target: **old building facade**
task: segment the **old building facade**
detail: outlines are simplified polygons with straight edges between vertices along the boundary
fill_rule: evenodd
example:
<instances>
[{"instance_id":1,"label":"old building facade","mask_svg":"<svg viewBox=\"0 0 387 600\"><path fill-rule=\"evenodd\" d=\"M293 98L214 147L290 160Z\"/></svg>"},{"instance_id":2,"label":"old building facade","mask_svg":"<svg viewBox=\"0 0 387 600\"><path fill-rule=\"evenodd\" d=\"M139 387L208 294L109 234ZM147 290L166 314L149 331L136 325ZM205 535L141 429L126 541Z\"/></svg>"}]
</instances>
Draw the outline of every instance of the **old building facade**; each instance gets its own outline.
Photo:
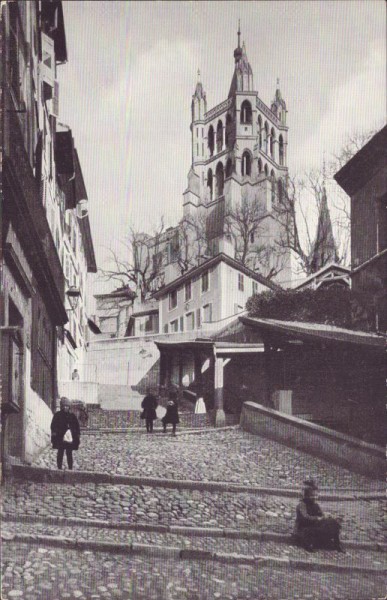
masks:
<instances>
[{"instance_id":1,"label":"old building facade","mask_svg":"<svg viewBox=\"0 0 387 600\"><path fill-rule=\"evenodd\" d=\"M83 282L71 281L72 286L78 285L77 294L85 299L86 272L96 270L88 219L79 220L80 213L79 201L87 198L82 189L83 180L79 162L66 181L61 179L60 158L58 115L58 85L57 70L67 59L67 52L62 3L58 1L34 2L5 2L1 8L1 115L0 124L2 161L1 174L2 229L1 298L2 412L3 417L2 458L29 460L49 441L49 425L59 391L60 360L69 361L65 331L69 331L69 306L66 294L70 283L64 267L69 252L66 236L78 236L79 245L78 276L83 278ZM72 146L70 160L77 160L76 149ZM79 338L83 337L81 318L78 325ZM73 221L66 234L65 225L71 217Z\"/></svg>"},{"instance_id":2,"label":"old building facade","mask_svg":"<svg viewBox=\"0 0 387 600\"><path fill-rule=\"evenodd\" d=\"M362 326L367 326L374 330L386 333L387 329L387 310L386 306L387 284L387 169L387 126L385 126L336 173L335 178L338 183L351 198L351 272L352 288L355 294L359 295L360 303L367 307Z\"/></svg>"}]
</instances>

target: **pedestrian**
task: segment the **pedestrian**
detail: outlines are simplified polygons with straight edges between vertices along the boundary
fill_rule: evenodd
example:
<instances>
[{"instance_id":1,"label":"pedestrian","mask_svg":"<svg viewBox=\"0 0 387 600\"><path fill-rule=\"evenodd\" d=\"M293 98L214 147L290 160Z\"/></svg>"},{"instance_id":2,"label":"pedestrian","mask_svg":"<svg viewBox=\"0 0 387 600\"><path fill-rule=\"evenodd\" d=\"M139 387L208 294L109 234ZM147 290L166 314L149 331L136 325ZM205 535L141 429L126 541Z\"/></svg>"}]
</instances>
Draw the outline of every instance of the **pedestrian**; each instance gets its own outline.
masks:
<instances>
[{"instance_id":1,"label":"pedestrian","mask_svg":"<svg viewBox=\"0 0 387 600\"><path fill-rule=\"evenodd\" d=\"M54 414L51 424L51 439L53 448L57 450L57 465L58 469L62 469L63 457L65 451L69 470L73 470L73 458L72 454L73 450L78 450L80 442L80 428L77 416L70 411L71 403L68 398L62 397L60 401L60 410Z\"/></svg>"},{"instance_id":2,"label":"pedestrian","mask_svg":"<svg viewBox=\"0 0 387 600\"><path fill-rule=\"evenodd\" d=\"M73 371L72 376L72 380L77 380L78 382L80 378L78 370L75 368Z\"/></svg>"},{"instance_id":3,"label":"pedestrian","mask_svg":"<svg viewBox=\"0 0 387 600\"><path fill-rule=\"evenodd\" d=\"M328 514L324 514L319 505L316 501L317 497L317 486L312 478L304 482L303 496L296 509L296 521L294 533L295 540L303 546L307 550L312 552L317 548L332 548L341 552L345 552L339 537L341 526L339 521Z\"/></svg>"},{"instance_id":4,"label":"pedestrian","mask_svg":"<svg viewBox=\"0 0 387 600\"><path fill-rule=\"evenodd\" d=\"M175 436L176 434L176 426L179 422L178 405L177 398L177 394L176 390L171 390L169 393L169 397L166 409L166 413L162 419L163 427L163 432L166 433L166 427L168 423L172 424L172 435Z\"/></svg>"},{"instance_id":5,"label":"pedestrian","mask_svg":"<svg viewBox=\"0 0 387 600\"><path fill-rule=\"evenodd\" d=\"M156 409L158 405L157 398L151 393L151 389L149 386L146 391L146 395L143 400L141 404L143 410L141 418L145 419L146 425L146 429L148 433L153 433L153 421L157 418Z\"/></svg>"}]
</instances>

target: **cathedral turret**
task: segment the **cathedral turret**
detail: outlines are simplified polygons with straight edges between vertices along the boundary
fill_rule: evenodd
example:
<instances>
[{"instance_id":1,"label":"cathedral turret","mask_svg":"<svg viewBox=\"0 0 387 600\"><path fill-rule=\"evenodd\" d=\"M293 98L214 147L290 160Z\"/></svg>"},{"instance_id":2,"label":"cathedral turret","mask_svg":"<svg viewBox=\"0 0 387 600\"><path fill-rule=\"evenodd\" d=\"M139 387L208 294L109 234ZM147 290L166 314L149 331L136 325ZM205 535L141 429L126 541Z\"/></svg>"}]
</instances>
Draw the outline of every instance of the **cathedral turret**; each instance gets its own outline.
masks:
<instances>
[{"instance_id":1,"label":"cathedral turret","mask_svg":"<svg viewBox=\"0 0 387 600\"><path fill-rule=\"evenodd\" d=\"M200 72L198 69L198 80L196 86L195 91L192 97L191 110L192 108L192 122L204 119L204 115L207 109L206 96L203 86L200 79Z\"/></svg>"},{"instance_id":2,"label":"cathedral turret","mask_svg":"<svg viewBox=\"0 0 387 600\"><path fill-rule=\"evenodd\" d=\"M194 94L193 93L191 106L192 116L191 128L192 136L192 165L199 161L203 161L205 156L204 131L204 117L207 110L206 95L200 77L200 72L198 69L198 78Z\"/></svg>"},{"instance_id":3,"label":"cathedral turret","mask_svg":"<svg viewBox=\"0 0 387 600\"><path fill-rule=\"evenodd\" d=\"M277 87L274 100L272 101L271 110L277 117L281 122L282 124L286 125L286 115L287 113L286 104L282 96L279 86L279 80L277 77Z\"/></svg>"},{"instance_id":4,"label":"cathedral turret","mask_svg":"<svg viewBox=\"0 0 387 600\"><path fill-rule=\"evenodd\" d=\"M254 88L253 83L253 72L247 57L245 44L244 41L241 49L240 44L240 26L239 24L238 33L238 46L234 51L235 66L234 73L229 93L229 98L236 91L253 91Z\"/></svg>"}]
</instances>

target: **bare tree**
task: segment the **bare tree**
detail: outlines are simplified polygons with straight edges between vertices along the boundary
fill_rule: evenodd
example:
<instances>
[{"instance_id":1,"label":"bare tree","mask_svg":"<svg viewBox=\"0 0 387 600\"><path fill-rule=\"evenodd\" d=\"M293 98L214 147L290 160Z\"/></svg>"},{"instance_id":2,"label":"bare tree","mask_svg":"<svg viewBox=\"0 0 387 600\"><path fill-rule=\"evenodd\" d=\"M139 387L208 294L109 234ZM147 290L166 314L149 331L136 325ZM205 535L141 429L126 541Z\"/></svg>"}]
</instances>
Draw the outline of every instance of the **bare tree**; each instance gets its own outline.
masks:
<instances>
[{"instance_id":1,"label":"bare tree","mask_svg":"<svg viewBox=\"0 0 387 600\"><path fill-rule=\"evenodd\" d=\"M178 246L177 260L181 274L198 265L201 259L208 256L209 243L206 220L207 216L203 214L191 215L184 216L178 225L179 247Z\"/></svg>"},{"instance_id":2,"label":"bare tree","mask_svg":"<svg viewBox=\"0 0 387 600\"><path fill-rule=\"evenodd\" d=\"M123 285L128 285L140 298L143 303L151 293L163 285L162 272L162 253L160 250L164 229L164 223L162 218L160 223L153 235L131 229L127 238L123 243L123 251L120 252L110 249L110 268L100 270L100 277L105 281L115 281Z\"/></svg>"},{"instance_id":3,"label":"bare tree","mask_svg":"<svg viewBox=\"0 0 387 600\"><path fill-rule=\"evenodd\" d=\"M331 177L355 155L378 131L383 125L383 124L378 128L373 128L369 130L361 132L362 131L356 131L352 134L348 136L343 146L338 154L333 154L329 167Z\"/></svg>"},{"instance_id":4,"label":"bare tree","mask_svg":"<svg viewBox=\"0 0 387 600\"><path fill-rule=\"evenodd\" d=\"M377 131L373 129L365 132L356 132L348 137L344 145L338 154L333 155L326 173L325 162L321 171L311 171L300 177L288 177L285 185L273 208L273 216L282 224L282 233L276 245L283 250L290 249L296 258L300 270L309 275L333 260L342 264L348 264L350 256L350 231L351 225L349 199L333 179L333 175L357 153ZM323 221L324 211L327 218ZM318 254L319 260L315 261Z\"/></svg>"}]
</instances>

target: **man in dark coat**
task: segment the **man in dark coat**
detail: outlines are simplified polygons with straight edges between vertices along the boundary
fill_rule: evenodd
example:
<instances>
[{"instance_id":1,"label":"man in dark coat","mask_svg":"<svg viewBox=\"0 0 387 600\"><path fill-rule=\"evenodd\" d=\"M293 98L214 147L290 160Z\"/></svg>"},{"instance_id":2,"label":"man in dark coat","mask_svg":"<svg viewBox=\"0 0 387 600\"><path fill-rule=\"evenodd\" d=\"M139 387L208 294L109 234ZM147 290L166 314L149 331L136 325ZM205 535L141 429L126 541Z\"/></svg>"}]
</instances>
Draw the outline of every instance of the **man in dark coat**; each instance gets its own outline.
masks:
<instances>
[{"instance_id":1,"label":"man in dark coat","mask_svg":"<svg viewBox=\"0 0 387 600\"><path fill-rule=\"evenodd\" d=\"M177 391L173 390L169 392L169 398L166 409L166 413L162 419L163 427L163 432L166 433L166 427L168 423L172 424L172 433L175 437L176 433L176 426L179 422L178 406L177 399Z\"/></svg>"},{"instance_id":2,"label":"man in dark coat","mask_svg":"<svg viewBox=\"0 0 387 600\"><path fill-rule=\"evenodd\" d=\"M151 393L151 389L147 387L147 393L142 402L141 406L143 410L142 418L145 418L146 424L146 428L148 433L153 433L153 422L157 417L156 413L156 409L158 405L157 398Z\"/></svg>"},{"instance_id":3,"label":"man in dark coat","mask_svg":"<svg viewBox=\"0 0 387 600\"><path fill-rule=\"evenodd\" d=\"M344 552L339 536L341 526L338 520L330 516L324 515L319 505L316 501L316 494L317 486L313 480L306 480L304 484L303 498L299 503L296 510L296 521L294 533L295 538L303 547L309 551L314 551L315 548L323 548L332 547L340 552Z\"/></svg>"},{"instance_id":4,"label":"man in dark coat","mask_svg":"<svg viewBox=\"0 0 387 600\"><path fill-rule=\"evenodd\" d=\"M72 450L78 450L80 442L80 428L77 416L70 411L71 401L63 396L60 401L60 410L54 414L51 424L51 439L53 448L58 450L57 455L57 465L58 469L62 469L64 452L66 452L67 463L70 470L73 468L73 461Z\"/></svg>"}]
</instances>

